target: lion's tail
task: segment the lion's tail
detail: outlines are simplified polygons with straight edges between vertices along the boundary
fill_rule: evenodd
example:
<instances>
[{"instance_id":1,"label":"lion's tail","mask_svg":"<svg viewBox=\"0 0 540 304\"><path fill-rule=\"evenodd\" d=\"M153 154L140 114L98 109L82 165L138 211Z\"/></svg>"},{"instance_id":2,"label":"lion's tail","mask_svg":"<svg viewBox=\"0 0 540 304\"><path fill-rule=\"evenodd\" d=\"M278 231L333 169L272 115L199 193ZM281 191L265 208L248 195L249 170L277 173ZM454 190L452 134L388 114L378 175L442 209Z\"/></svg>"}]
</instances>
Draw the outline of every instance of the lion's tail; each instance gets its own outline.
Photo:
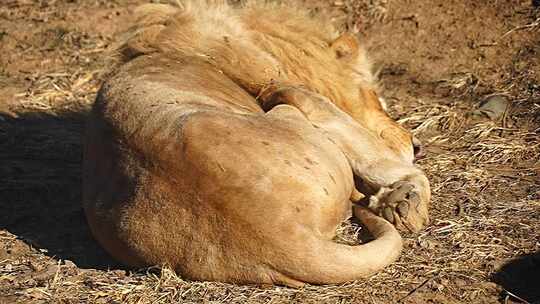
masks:
<instances>
[{"instance_id":1,"label":"lion's tail","mask_svg":"<svg viewBox=\"0 0 540 304\"><path fill-rule=\"evenodd\" d=\"M354 246L339 244L329 240L313 239L313 249L309 252L299 253L303 265L295 265L284 273L290 278L294 278L298 283L303 282L317 284L329 284L346 282L369 277L395 261L398 257L402 248L402 241L401 237L393 225L364 208L354 206L354 213L368 229L375 239L365 244Z\"/></svg>"}]
</instances>

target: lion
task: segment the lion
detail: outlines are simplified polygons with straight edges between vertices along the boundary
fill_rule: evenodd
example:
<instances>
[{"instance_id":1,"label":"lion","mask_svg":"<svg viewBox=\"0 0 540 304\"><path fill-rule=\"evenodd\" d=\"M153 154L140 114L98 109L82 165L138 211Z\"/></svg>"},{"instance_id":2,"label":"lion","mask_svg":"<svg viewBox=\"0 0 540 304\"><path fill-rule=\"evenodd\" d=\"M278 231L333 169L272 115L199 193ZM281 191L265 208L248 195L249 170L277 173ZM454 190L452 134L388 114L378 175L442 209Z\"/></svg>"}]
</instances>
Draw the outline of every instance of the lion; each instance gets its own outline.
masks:
<instances>
[{"instance_id":1,"label":"lion","mask_svg":"<svg viewBox=\"0 0 540 304\"><path fill-rule=\"evenodd\" d=\"M385 112L378 97L379 88L365 51L354 34L337 32L323 16L312 16L303 8L252 2L237 7L217 1L206 3L191 1L178 6L150 4L138 8L138 20L118 49L118 64L100 89L88 118L84 153L83 204L92 235L114 258L129 266L170 265L183 279L228 282L240 284L275 284L298 287L308 284L333 284L365 278L379 271L397 259L403 245L396 227L418 231L428 224L429 182L423 172L414 165L415 144L411 133L392 120ZM373 235L374 241L354 246L332 242L337 226L351 215L351 211Z\"/></svg>"}]
</instances>

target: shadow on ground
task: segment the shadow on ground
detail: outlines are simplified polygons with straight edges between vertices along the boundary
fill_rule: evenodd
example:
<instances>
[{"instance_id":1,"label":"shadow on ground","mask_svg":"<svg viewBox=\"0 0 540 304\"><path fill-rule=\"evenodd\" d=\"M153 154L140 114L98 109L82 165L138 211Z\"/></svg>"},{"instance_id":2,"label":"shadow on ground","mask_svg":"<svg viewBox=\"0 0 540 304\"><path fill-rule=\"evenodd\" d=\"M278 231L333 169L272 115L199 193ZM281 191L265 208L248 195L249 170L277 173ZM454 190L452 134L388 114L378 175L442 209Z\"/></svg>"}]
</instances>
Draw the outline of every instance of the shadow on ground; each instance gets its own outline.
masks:
<instances>
[{"instance_id":1,"label":"shadow on ground","mask_svg":"<svg viewBox=\"0 0 540 304\"><path fill-rule=\"evenodd\" d=\"M498 271L493 275L493 281L502 286L506 290L515 295L516 295L530 303L540 303L540 251L536 252L537 253L522 256L510 261L506 264Z\"/></svg>"},{"instance_id":2,"label":"shadow on ground","mask_svg":"<svg viewBox=\"0 0 540 304\"><path fill-rule=\"evenodd\" d=\"M0 116L0 209L0 229L5 229L35 248L44 249L47 255L64 260L70 260L82 268L95 268L100 269L117 268L118 266L91 237L81 205L81 178L82 136L84 127L85 111L57 115L38 113L22 114L18 117Z\"/></svg>"}]
</instances>

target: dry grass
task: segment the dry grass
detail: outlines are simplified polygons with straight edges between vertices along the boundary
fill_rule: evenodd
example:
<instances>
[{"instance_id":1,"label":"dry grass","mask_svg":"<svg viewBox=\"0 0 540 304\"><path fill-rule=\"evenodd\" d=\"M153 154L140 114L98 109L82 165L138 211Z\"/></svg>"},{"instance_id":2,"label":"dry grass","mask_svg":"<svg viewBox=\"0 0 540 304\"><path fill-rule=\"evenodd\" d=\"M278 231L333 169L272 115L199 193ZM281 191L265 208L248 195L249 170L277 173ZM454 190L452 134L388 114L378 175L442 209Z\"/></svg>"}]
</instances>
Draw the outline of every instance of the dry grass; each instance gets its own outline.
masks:
<instances>
[{"instance_id":1,"label":"dry grass","mask_svg":"<svg viewBox=\"0 0 540 304\"><path fill-rule=\"evenodd\" d=\"M370 279L337 286L310 286L300 289L266 286L238 286L220 283L184 281L167 268L130 271L118 267L98 253L100 248L90 238L80 207L80 143L84 112L92 101L101 80L104 63L99 59L112 37L69 28L53 50L45 51L37 45L25 48L22 56L66 57L52 68L38 68L31 74L13 75L1 70L7 80L19 81L24 89L17 92L9 112L0 112L0 195L5 214L0 216L0 302L73 303L421 303L494 303L501 288L490 282L490 278L510 258L540 250L540 119L540 90L530 70L511 70L502 81L490 87L474 71L452 75L435 83L421 83L414 93L404 93L396 88L387 90L392 112L426 144L429 155L418 163L431 179L433 195L431 225L419 235L404 234L405 250L400 260ZM391 1L347 1L333 1L329 8L348 11L349 28L382 22L388 11L392 10ZM491 93L503 94L512 100L511 108L501 121L482 120L471 116L482 93L487 87ZM87 10L62 1L42 1L49 4L40 11L53 19L57 7L88 12L105 5L94 0ZM354 244L360 231L355 223L344 223L338 231L337 241ZM10 7L19 9L22 15L41 16L35 2L11 1ZM519 31L532 35L538 30L537 19L507 35L508 40ZM401 80L410 85L404 74L385 81ZM109 13L113 14L118 5L112 4ZM6 55L16 50L5 48ZM442 87L445 94L437 93ZM0 16L7 14L0 9Z\"/></svg>"}]
</instances>

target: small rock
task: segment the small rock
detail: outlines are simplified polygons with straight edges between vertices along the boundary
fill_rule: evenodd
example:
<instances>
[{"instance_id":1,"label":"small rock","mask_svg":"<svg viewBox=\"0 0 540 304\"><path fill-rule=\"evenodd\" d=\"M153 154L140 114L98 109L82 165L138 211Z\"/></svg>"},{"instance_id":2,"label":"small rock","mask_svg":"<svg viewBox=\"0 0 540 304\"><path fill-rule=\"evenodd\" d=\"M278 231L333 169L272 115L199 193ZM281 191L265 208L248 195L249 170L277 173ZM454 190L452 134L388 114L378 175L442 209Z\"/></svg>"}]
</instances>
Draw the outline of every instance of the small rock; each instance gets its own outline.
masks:
<instances>
[{"instance_id":1,"label":"small rock","mask_svg":"<svg viewBox=\"0 0 540 304\"><path fill-rule=\"evenodd\" d=\"M509 102L507 98L503 96L499 95L495 95L488 98L483 102L477 110L473 112L473 115L486 117L492 120L499 120L505 113L509 107Z\"/></svg>"},{"instance_id":2,"label":"small rock","mask_svg":"<svg viewBox=\"0 0 540 304\"><path fill-rule=\"evenodd\" d=\"M64 265L69 268L77 268L77 265L73 262L69 260L64 260Z\"/></svg>"}]
</instances>

